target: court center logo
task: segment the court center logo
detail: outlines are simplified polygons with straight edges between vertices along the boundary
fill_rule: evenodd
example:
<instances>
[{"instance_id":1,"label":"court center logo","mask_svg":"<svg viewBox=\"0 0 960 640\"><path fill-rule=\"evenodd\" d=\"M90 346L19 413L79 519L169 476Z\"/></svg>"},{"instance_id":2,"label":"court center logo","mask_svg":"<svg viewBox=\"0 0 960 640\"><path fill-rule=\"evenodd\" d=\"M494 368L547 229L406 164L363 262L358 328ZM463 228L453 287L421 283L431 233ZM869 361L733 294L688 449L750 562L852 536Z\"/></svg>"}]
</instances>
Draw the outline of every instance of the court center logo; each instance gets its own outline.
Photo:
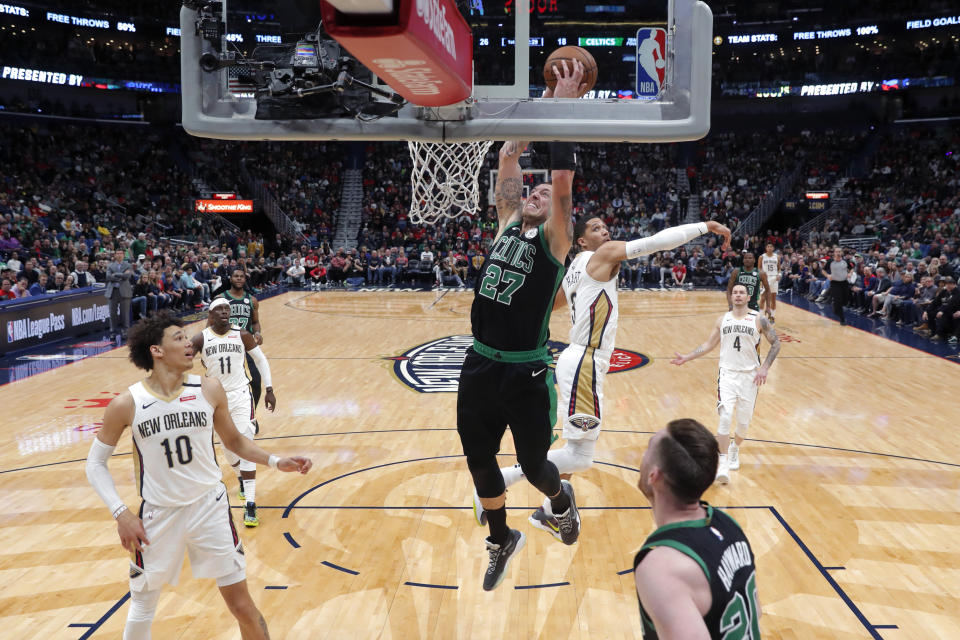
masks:
<instances>
[{"instance_id":1,"label":"court center logo","mask_svg":"<svg viewBox=\"0 0 960 640\"><path fill-rule=\"evenodd\" d=\"M457 392L460 373L467 349L474 343L471 335L457 335L440 338L412 348L400 355L384 358L393 361L393 371L400 382L421 393ZM650 361L649 356L629 350L616 348L611 357L609 373L618 373L632 370L647 365ZM555 366L556 360L568 344L557 341L548 341L548 347Z\"/></svg>"}]
</instances>

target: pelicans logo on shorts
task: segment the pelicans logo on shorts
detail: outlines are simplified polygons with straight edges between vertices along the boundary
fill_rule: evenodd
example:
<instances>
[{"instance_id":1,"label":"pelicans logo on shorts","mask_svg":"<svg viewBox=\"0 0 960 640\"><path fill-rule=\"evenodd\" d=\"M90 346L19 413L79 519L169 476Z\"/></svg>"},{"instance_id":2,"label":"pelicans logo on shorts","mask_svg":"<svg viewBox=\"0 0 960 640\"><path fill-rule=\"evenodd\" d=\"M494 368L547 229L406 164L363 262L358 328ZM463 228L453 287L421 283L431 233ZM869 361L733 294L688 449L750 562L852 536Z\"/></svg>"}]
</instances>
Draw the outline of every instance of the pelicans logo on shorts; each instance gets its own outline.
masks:
<instances>
[{"instance_id":1,"label":"pelicans logo on shorts","mask_svg":"<svg viewBox=\"0 0 960 640\"><path fill-rule=\"evenodd\" d=\"M440 338L412 348L397 356L383 358L393 362L393 372L399 381L414 390L423 393L457 392L460 373L467 349L474 343L471 335L457 335ZM632 370L644 366L650 362L649 357L640 353L623 349L615 349L611 357L609 373L618 373ZM554 362L568 344L549 340L548 347Z\"/></svg>"},{"instance_id":2,"label":"pelicans logo on shorts","mask_svg":"<svg viewBox=\"0 0 960 640\"><path fill-rule=\"evenodd\" d=\"M569 423L585 432L595 428L600 424L600 420L594 416L580 415L575 415L568 418Z\"/></svg>"}]
</instances>

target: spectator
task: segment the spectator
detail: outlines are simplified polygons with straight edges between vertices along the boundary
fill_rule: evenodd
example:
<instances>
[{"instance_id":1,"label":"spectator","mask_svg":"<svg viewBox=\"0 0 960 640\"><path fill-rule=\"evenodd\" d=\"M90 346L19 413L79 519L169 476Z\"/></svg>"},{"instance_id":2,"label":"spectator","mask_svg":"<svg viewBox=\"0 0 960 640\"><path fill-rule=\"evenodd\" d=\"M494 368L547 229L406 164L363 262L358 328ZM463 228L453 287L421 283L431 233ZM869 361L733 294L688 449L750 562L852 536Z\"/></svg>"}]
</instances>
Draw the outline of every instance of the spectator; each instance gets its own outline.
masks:
<instances>
[{"instance_id":1,"label":"spectator","mask_svg":"<svg viewBox=\"0 0 960 640\"><path fill-rule=\"evenodd\" d=\"M932 277L924 275L921 279L920 288L914 305L912 305L913 316L907 320L915 324L914 331L921 332L925 330L929 331L929 327L927 323L922 320L924 314L930 307L938 291Z\"/></svg>"},{"instance_id":2,"label":"spectator","mask_svg":"<svg viewBox=\"0 0 960 640\"><path fill-rule=\"evenodd\" d=\"M944 286L938 307L933 318L935 328L930 339L935 342L949 339L950 344L956 344L960 333L960 294L957 289L956 281L951 275L943 278Z\"/></svg>"},{"instance_id":3,"label":"spectator","mask_svg":"<svg viewBox=\"0 0 960 640\"><path fill-rule=\"evenodd\" d=\"M46 273L40 272L38 275L38 281L32 285L30 287L29 291L31 296L45 295L48 291L48 277ZM50 288L52 292L52 287L50 287Z\"/></svg>"},{"instance_id":4,"label":"spectator","mask_svg":"<svg viewBox=\"0 0 960 640\"><path fill-rule=\"evenodd\" d=\"M682 259L678 259L671 269L673 285L679 287L684 287L686 284L687 272L687 268Z\"/></svg>"},{"instance_id":5,"label":"spectator","mask_svg":"<svg viewBox=\"0 0 960 640\"><path fill-rule=\"evenodd\" d=\"M13 290L13 284L11 280L5 277L0 284L0 302L17 299L17 295Z\"/></svg>"},{"instance_id":6,"label":"spectator","mask_svg":"<svg viewBox=\"0 0 960 640\"><path fill-rule=\"evenodd\" d=\"M197 281L193 276L194 269L193 265L188 263L185 269L180 276L180 287L185 291L191 292L191 298L194 302L195 307L204 308L209 304L208 295L209 297L209 289Z\"/></svg>"},{"instance_id":7,"label":"spectator","mask_svg":"<svg viewBox=\"0 0 960 640\"><path fill-rule=\"evenodd\" d=\"M299 287L303 286L303 281L305 273L305 269L300 260L301 259L295 258L286 273L289 282L291 286Z\"/></svg>"},{"instance_id":8,"label":"spectator","mask_svg":"<svg viewBox=\"0 0 960 640\"><path fill-rule=\"evenodd\" d=\"M17 298L23 298L31 296L29 289L29 280L25 277L20 277L17 282L16 286L12 290Z\"/></svg>"}]
</instances>

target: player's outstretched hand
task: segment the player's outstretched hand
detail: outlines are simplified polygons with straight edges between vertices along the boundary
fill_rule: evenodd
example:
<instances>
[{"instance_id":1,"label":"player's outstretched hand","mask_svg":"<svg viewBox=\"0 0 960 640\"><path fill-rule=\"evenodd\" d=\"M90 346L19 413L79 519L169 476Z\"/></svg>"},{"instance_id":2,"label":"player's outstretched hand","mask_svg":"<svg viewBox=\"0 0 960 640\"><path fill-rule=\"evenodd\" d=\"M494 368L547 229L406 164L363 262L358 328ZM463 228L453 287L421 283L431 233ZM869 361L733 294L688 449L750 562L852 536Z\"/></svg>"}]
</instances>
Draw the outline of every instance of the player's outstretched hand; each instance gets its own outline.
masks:
<instances>
[{"instance_id":1,"label":"player's outstretched hand","mask_svg":"<svg viewBox=\"0 0 960 640\"><path fill-rule=\"evenodd\" d=\"M297 471L302 474L307 473L312 467L312 461L308 458L296 456L282 458L278 463L278 468L280 471L289 472Z\"/></svg>"},{"instance_id":2,"label":"player's outstretched hand","mask_svg":"<svg viewBox=\"0 0 960 640\"><path fill-rule=\"evenodd\" d=\"M117 518L117 527L122 546L128 551L143 551L142 545L150 545L141 519L128 509L122 512Z\"/></svg>"},{"instance_id":3,"label":"player's outstretched hand","mask_svg":"<svg viewBox=\"0 0 960 640\"><path fill-rule=\"evenodd\" d=\"M686 361L683 356L679 353L675 351L674 358L670 362L671 364L678 365L683 365Z\"/></svg>"},{"instance_id":4,"label":"player's outstretched hand","mask_svg":"<svg viewBox=\"0 0 960 640\"><path fill-rule=\"evenodd\" d=\"M577 98L580 94L580 88L583 83L584 67L582 63L578 60L572 60L570 66L566 59L560 61L560 66L555 65L554 70L557 80L556 86L553 92L553 97L560 98Z\"/></svg>"},{"instance_id":5,"label":"player's outstretched hand","mask_svg":"<svg viewBox=\"0 0 960 640\"><path fill-rule=\"evenodd\" d=\"M709 232L710 232L723 237L723 242L720 248L725 251L730 248L731 240L731 230L723 224L719 223L714 220L711 220L706 223Z\"/></svg>"}]
</instances>

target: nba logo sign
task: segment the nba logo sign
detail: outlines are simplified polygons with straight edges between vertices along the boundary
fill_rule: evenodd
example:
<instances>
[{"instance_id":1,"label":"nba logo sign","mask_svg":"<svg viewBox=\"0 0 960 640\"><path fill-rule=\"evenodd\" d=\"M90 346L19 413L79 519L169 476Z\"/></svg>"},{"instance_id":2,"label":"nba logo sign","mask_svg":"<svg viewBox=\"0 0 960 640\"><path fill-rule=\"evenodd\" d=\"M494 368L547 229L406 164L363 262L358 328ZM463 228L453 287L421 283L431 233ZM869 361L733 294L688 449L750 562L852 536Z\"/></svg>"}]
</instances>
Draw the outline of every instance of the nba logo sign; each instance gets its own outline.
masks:
<instances>
[{"instance_id":1,"label":"nba logo sign","mask_svg":"<svg viewBox=\"0 0 960 640\"><path fill-rule=\"evenodd\" d=\"M637 31L636 72L637 98L642 99L656 99L659 95L665 82L666 62L666 30L662 28L642 28Z\"/></svg>"},{"instance_id":2,"label":"nba logo sign","mask_svg":"<svg viewBox=\"0 0 960 640\"><path fill-rule=\"evenodd\" d=\"M14 327L14 323L8 320L7 325L7 335L8 343L12 343L16 341Z\"/></svg>"}]
</instances>

